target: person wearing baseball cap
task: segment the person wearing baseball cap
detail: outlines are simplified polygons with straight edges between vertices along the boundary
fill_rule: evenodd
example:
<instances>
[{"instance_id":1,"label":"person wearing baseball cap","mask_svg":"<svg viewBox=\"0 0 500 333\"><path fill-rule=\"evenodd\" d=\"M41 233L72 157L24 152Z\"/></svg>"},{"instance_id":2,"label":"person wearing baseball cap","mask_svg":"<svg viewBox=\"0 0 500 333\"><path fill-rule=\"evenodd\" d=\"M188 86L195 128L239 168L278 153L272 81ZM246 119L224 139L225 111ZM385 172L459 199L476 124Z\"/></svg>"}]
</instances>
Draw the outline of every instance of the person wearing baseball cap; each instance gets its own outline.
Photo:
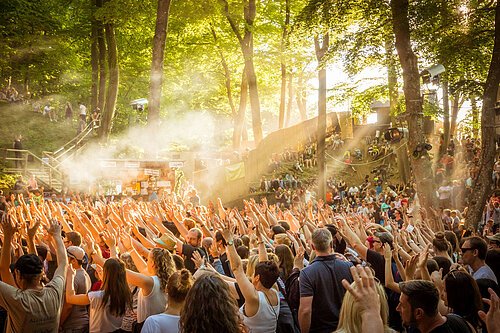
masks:
<instances>
[{"instance_id":1,"label":"person wearing baseball cap","mask_svg":"<svg viewBox=\"0 0 500 333\"><path fill-rule=\"evenodd\" d=\"M73 305L65 302L62 310L61 319L61 333L81 332L85 332L89 330L89 315L87 306ZM75 271L75 274L73 282L73 287L76 295L82 294L86 294L90 291L91 285L91 279L87 272L82 268L85 252L81 247L72 245L67 247L66 251L67 253L69 263Z\"/></svg>"},{"instance_id":2,"label":"person wearing baseball cap","mask_svg":"<svg viewBox=\"0 0 500 333\"><path fill-rule=\"evenodd\" d=\"M40 258L35 254L27 254L20 257L14 265L13 277L8 269L10 265L11 241L17 229L8 218L1 222L5 238L1 252L0 273L2 280L0 284L0 306L7 311L8 319L5 332L58 332L61 303L64 293L67 264L68 262L65 249L61 235L61 227L57 222L53 222L48 230L49 235L53 238L55 245L58 262L58 266L52 280L44 286L40 283L43 276L43 264Z\"/></svg>"},{"instance_id":3,"label":"person wearing baseball cap","mask_svg":"<svg viewBox=\"0 0 500 333\"><path fill-rule=\"evenodd\" d=\"M497 233L492 236L486 236L486 237L488 240L488 250L499 249L500 249L500 233Z\"/></svg>"}]
</instances>

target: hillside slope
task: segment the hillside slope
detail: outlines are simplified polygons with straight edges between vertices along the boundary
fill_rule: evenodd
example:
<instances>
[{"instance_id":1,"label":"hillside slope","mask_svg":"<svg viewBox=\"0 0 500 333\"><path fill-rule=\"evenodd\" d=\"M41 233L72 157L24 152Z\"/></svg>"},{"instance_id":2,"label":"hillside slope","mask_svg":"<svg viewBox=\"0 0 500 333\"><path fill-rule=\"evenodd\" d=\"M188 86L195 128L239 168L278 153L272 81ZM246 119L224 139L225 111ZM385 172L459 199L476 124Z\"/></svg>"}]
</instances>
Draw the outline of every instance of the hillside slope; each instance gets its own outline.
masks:
<instances>
[{"instance_id":1,"label":"hillside slope","mask_svg":"<svg viewBox=\"0 0 500 333\"><path fill-rule=\"evenodd\" d=\"M31 105L21 104L20 103L12 104L0 102L0 148L11 148L16 135L20 133L23 137L23 147L39 156L41 155L42 151L52 151L56 150L62 146L76 135L76 126L77 128L76 117L71 123L61 119L57 122L50 122L48 117L44 117L39 113L34 113Z\"/></svg>"}]
</instances>

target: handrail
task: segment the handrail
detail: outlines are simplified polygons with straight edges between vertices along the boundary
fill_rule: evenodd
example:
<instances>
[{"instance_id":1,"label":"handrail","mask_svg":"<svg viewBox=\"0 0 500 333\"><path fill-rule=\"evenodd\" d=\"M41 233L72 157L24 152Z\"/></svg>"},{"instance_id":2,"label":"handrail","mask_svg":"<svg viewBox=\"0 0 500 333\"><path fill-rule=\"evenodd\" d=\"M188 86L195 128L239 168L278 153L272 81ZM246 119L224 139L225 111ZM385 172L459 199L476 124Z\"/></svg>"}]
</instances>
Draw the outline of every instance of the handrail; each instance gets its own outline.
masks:
<instances>
[{"instance_id":1,"label":"handrail","mask_svg":"<svg viewBox=\"0 0 500 333\"><path fill-rule=\"evenodd\" d=\"M44 166L48 167L50 170L55 172L61 176L62 178L62 172L57 169L51 165L42 160L42 159L30 151L28 150L23 150L7 148L4 150L7 152L17 152L32 156L33 158L39 162ZM6 159L11 160L16 160L16 159L17 158L7 158L6 156ZM18 160L20 160L21 159L17 159Z\"/></svg>"},{"instance_id":2,"label":"handrail","mask_svg":"<svg viewBox=\"0 0 500 333\"><path fill-rule=\"evenodd\" d=\"M88 128L92 128L93 126L93 121L92 121L85 127L83 131L74 137L69 141L66 143L61 147L58 150L54 151L54 155L56 155L60 153L61 151L65 150L65 147L70 145L79 138L82 134L82 133L86 132Z\"/></svg>"}]
</instances>

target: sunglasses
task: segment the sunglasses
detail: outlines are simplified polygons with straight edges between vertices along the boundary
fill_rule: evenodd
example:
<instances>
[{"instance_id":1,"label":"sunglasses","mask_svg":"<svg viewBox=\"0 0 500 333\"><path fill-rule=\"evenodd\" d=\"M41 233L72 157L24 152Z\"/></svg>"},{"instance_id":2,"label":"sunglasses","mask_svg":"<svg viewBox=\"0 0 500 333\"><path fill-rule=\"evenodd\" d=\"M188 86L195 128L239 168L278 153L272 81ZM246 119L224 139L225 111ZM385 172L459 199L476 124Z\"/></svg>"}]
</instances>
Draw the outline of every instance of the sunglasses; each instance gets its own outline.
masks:
<instances>
[{"instance_id":1,"label":"sunglasses","mask_svg":"<svg viewBox=\"0 0 500 333\"><path fill-rule=\"evenodd\" d=\"M473 248L461 248L461 252L464 253L469 250L476 250Z\"/></svg>"}]
</instances>

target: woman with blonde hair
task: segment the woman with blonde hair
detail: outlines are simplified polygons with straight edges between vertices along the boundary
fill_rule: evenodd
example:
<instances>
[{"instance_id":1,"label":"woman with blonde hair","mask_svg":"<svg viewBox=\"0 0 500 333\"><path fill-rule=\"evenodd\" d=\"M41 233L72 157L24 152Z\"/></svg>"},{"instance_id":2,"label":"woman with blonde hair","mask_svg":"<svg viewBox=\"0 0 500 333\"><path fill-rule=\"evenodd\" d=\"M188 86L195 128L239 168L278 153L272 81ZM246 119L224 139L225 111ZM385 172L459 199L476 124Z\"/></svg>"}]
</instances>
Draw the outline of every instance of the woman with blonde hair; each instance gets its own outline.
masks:
<instances>
[{"instance_id":1,"label":"woman with blonde hair","mask_svg":"<svg viewBox=\"0 0 500 333\"><path fill-rule=\"evenodd\" d=\"M164 313L151 316L146 320L142 329L142 333L179 333L179 326L180 314L185 302L186 297L194 282L192 275L186 268L173 273L168 280L167 290L169 299L167 307Z\"/></svg>"},{"instance_id":2,"label":"woman with blonde hair","mask_svg":"<svg viewBox=\"0 0 500 333\"><path fill-rule=\"evenodd\" d=\"M382 285L376 281L370 269L359 266L355 267L351 267L351 272L355 281L350 285L345 279L341 282L348 291L344 296L339 316L339 322L335 333L347 333L358 332L362 333L373 332L380 332L383 327L383 332L388 333L396 332L388 326L389 307L388 306L386 293ZM370 322L366 318L373 319L375 317L379 320ZM372 330L375 324L377 329Z\"/></svg>"}]
</instances>

